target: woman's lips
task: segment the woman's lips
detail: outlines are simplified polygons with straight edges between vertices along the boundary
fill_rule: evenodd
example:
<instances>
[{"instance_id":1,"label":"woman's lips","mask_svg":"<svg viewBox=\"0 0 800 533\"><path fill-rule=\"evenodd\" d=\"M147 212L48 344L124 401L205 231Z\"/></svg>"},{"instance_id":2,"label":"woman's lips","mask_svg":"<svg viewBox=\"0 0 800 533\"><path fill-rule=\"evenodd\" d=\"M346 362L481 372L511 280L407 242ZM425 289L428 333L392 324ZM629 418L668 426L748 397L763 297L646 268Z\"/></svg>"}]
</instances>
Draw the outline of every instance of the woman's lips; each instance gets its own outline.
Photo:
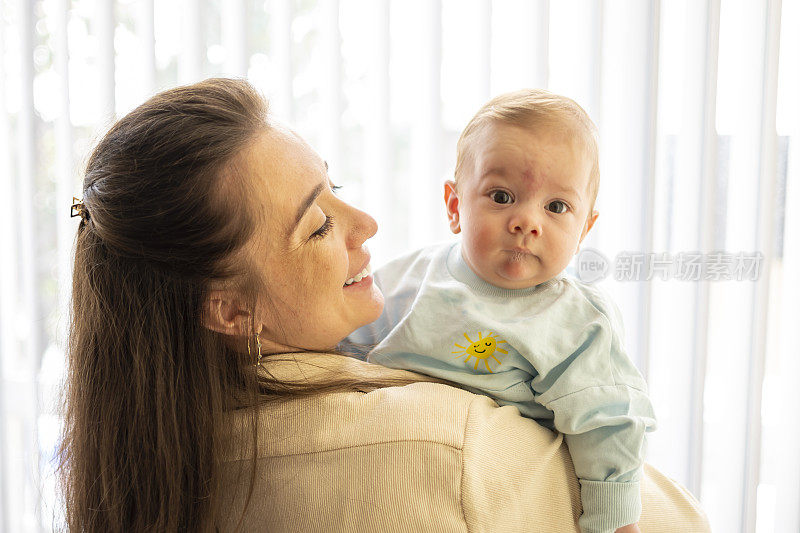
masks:
<instances>
[{"instance_id":1,"label":"woman's lips","mask_svg":"<svg viewBox=\"0 0 800 533\"><path fill-rule=\"evenodd\" d=\"M355 282L349 285L345 285L342 289L350 291L353 290L362 290L371 287L373 282L373 277L370 273L370 275L363 277L361 281Z\"/></svg>"}]
</instances>

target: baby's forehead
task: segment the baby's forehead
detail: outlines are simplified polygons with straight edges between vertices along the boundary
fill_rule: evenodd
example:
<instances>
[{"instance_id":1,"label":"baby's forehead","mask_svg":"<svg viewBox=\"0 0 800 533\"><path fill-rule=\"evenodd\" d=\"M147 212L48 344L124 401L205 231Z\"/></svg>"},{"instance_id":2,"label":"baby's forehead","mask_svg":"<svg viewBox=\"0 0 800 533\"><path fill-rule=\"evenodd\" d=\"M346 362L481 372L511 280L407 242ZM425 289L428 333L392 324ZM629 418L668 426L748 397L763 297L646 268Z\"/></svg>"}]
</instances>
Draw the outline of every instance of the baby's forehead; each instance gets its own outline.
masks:
<instances>
[{"instance_id":1,"label":"baby's forehead","mask_svg":"<svg viewBox=\"0 0 800 533\"><path fill-rule=\"evenodd\" d=\"M502 139L490 138L474 147L473 154L472 184L476 186L487 179L521 181L565 181L577 185L585 185L589 182L593 159L580 143L573 140L556 141L546 140L526 139L519 143L506 137Z\"/></svg>"}]
</instances>

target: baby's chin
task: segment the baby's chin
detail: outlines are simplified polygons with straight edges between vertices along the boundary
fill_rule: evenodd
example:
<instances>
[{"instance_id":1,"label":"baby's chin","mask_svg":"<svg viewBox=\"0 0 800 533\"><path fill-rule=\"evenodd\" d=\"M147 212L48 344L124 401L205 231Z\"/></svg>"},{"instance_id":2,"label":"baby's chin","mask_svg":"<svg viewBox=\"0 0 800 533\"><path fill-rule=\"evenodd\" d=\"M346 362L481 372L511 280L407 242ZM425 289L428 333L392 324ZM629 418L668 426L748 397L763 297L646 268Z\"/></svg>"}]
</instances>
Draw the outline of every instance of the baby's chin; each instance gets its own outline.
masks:
<instances>
[{"instance_id":1,"label":"baby's chin","mask_svg":"<svg viewBox=\"0 0 800 533\"><path fill-rule=\"evenodd\" d=\"M540 272L541 268L538 259L531 258L523 262L516 261L504 262L496 267L492 277L492 284L504 289L524 289L533 287L545 281L542 277ZM537 264L535 265L528 264L532 262Z\"/></svg>"}]
</instances>

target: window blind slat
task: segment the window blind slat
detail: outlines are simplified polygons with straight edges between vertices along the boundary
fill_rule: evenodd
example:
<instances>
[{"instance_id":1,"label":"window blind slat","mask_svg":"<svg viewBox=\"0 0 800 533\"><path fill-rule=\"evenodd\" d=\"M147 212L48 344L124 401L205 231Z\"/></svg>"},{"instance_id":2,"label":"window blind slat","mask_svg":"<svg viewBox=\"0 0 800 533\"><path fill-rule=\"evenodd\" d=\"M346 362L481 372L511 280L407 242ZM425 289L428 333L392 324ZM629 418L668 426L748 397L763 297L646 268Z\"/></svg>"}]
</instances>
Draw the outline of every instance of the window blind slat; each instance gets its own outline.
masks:
<instances>
[{"instance_id":1,"label":"window blind slat","mask_svg":"<svg viewBox=\"0 0 800 533\"><path fill-rule=\"evenodd\" d=\"M716 101L719 40L720 8L720 0L708 0L705 7L706 18L705 25L707 29L702 70L704 74L701 98L700 153L700 199L699 250L705 253L710 253L714 246L717 161ZM688 488L695 494L700 494L702 483L702 473L704 424L703 419L706 372L708 353L708 334L710 302L709 281L699 282L697 287L693 371L689 441Z\"/></svg>"},{"instance_id":2,"label":"window blind slat","mask_svg":"<svg viewBox=\"0 0 800 533\"><path fill-rule=\"evenodd\" d=\"M649 251L652 230L645 207L652 205L651 190L653 183L652 163L653 141L653 109L657 103L653 94L657 63L653 56L657 41L658 13L656 2L625 1L604 4L602 96L601 165L603 175L614 177L603 181L598 194L597 209L601 214L598 220L597 237L598 247L609 255L612 268L606 283L621 310L625 327L625 347L637 367L645 371L648 351L644 328L648 327L643 311L646 304L643 283L616 279L613 263L615 256L624 251L639 255ZM636 198L637 204L644 207L633 214L623 207L629 198Z\"/></svg>"},{"instance_id":3,"label":"window blind slat","mask_svg":"<svg viewBox=\"0 0 800 533\"><path fill-rule=\"evenodd\" d=\"M715 251L731 254L711 256L709 261L723 267L728 263L733 273L737 263L735 258L739 251L749 256L758 251L757 233L760 162L760 137L764 88L766 4L731 0L723 0L721 4L716 123L719 140L716 204ZM703 480L701 493L713 530L736 532L749 531L744 522L747 493L748 399L755 322L765 318L754 314L756 283L749 272L741 272L738 278L734 276L713 281L709 289L708 350L703 419ZM757 273L764 276L763 261ZM746 267L753 260L739 263Z\"/></svg>"},{"instance_id":4,"label":"window blind slat","mask_svg":"<svg viewBox=\"0 0 800 533\"><path fill-rule=\"evenodd\" d=\"M17 249L15 240L17 233L15 208L13 204L5 209L0 209L0 249L4 250L4 260L0 262L0 451L0 509L0 529L11 532L11 486L12 478L10 466L11 458L7 450L11 449L10 435L7 429L10 414L6 408L7 403L6 399L9 389L6 363L11 361L15 346L15 340L13 321L15 305L18 299L16 280ZM3 105L0 109L0 187L11 195L15 189L11 159L11 149L10 122L7 110L7 76L0 76L0 101ZM7 73L6 60L6 36L7 32L5 16L0 16L0 69ZM5 15L5 4L0 4L0 15Z\"/></svg>"},{"instance_id":5,"label":"window blind slat","mask_svg":"<svg viewBox=\"0 0 800 533\"><path fill-rule=\"evenodd\" d=\"M157 75L155 53L155 21L154 0L140 0L138 4L136 27L136 32L141 48L141 67L143 98L148 97L156 91L157 84L156 77Z\"/></svg>"},{"instance_id":6,"label":"window blind slat","mask_svg":"<svg viewBox=\"0 0 800 533\"><path fill-rule=\"evenodd\" d=\"M226 75L246 77L248 68L247 35L247 12L245 0L227 0L220 5L222 21L222 44L225 50L225 62L224 66Z\"/></svg>"},{"instance_id":7,"label":"window blind slat","mask_svg":"<svg viewBox=\"0 0 800 533\"><path fill-rule=\"evenodd\" d=\"M322 157L327 160L329 167L336 173L341 173L341 134L342 96L341 83L342 59L339 8L339 0L323 0L320 12L322 16L322 40L324 44L323 48L325 52L325 82L321 89L322 93L321 97L324 116L324 129L321 150Z\"/></svg>"},{"instance_id":8,"label":"window blind slat","mask_svg":"<svg viewBox=\"0 0 800 533\"><path fill-rule=\"evenodd\" d=\"M39 522L40 505L26 506L24 502L38 502L40 475L40 454L37 424L39 409L37 375L41 361L44 332L42 316L38 304L36 243L38 238L36 227L38 209L34 202L36 169L36 138L33 93L34 69L33 61L35 21L33 4L25 0L18 2L20 42L20 73L17 81L20 101L17 123L16 221L19 238L19 265L18 276L20 291L15 314L20 350L12 348L11 359L13 372L10 392L16 404L11 419L14 428L11 436L19 438L11 447L25 452L23 457L19 458L11 478L18 481L17 489L11 493L11 530L22 531L27 521Z\"/></svg>"},{"instance_id":9,"label":"window blind slat","mask_svg":"<svg viewBox=\"0 0 800 533\"><path fill-rule=\"evenodd\" d=\"M642 251L653 253L655 200L655 177L658 109L659 38L660 30L660 0L653 0L649 5L649 10L646 14L646 22L650 31L646 33L647 56L645 60L644 71L646 78L643 88L646 92L645 101L645 138L642 175L644 183L642 191L641 204L644 208L642 214ZM641 330L641 337L639 343L639 369L646 380L650 382L650 355L651 313L653 284L648 283L642 288L639 305L639 326Z\"/></svg>"},{"instance_id":10,"label":"window blind slat","mask_svg":"<svg viewBox=\"0 0 800 533\"><path fill-rule=\"evenodd\" d=\"M758 196L758 211L756 241L756 249L763 254L760 274L754 286L751 346L749 363L747 401L746 447L744 487L743 525L746 532L756 530L757 490L760 479L762 421L761 417L762 393L766 356L767 324L770 319L769 312L770 279L776 230L774 217L777 170L777 139L776 120L781 0L767 0L764 34L764 51L762 77L762 98L760 110L760 140Z\"/></svg>"},{"instance_id":11,"label":"window blind slat","mask_svg":"<svg viewBox=\"0 0 800 533\"><path fill-rule=\"evenodd\" d=\"M478 78L480 85L480 101L484 102L488 100L490 96L491 64L492 36L492 0L480 0L479 7L480 13L478 18L479 22L478 34L477 38L479 43L480 56L476 59L476 68L480 74Z\"/></svg>"},{"instance_id":12,"label":"window blind slat","mask_svg":"<svg viewBox=\"0 0 800 533\"><path fill-rule=\"evenodd\" d=\"M534 20L532 22L532 26L534 33L534 38L533 45L535 50L534 55L536 61L533 73L533 79L534 87L545 88L549 87L549 36L550 18L549 14L550 4L549 0L532 0L532 4Z\"/></svg>"},{"instance_id":13,"label":"window blind slat","mask_svg":"<svg viewBox=\"0 0 800 533\"><path fill-rule=\"evenodd\" d=\"M182 16L180 20L181 41L182 45L178 62L178 83L183 84L199 81L203 74L203 70L205 51L205 44L203 40L202 21L202 2L198 0L182 0Z\"/></svg>"},{"instance_id":14,"label":"window blind slat","mask_svg":"<svg viewBox=\"0 0 800 533\"><path fill-rule=\"evenodd\" d=\"M270 104L275 113L284 120L291 122L294 116L293 91L293 81L294 75L292 65L292 36L291 29L293 17L292 4L290 0L272 0L270 15L271 43L273 51L272 60L275 66L274 71L276 80L273 94Z\"/></svg>"},{"instance_id":15,"label":"window blind slat","mask_svg":"<svg viewBox=\"0 0 800 533\"><path fill-rule=\"evenodd\" d=\"M416 191L413 211L410 215L409 226L410 241L419 245L428 244L447 235L440 218L441 209L434 201L442 196L441 183L443 177L441 103L442 31L442 0L430 0L422 3L420 37L425 55L420 58L419 73L420 98L416 129L412 139L413 155L416 161L413 167L412 181L410 190Z\"/></svg>"},{"instance_id":16,"label":"window blind slat","mask_svg":"<svg viewBox=\"0 0 800 533\"><path fill-rule=\"evenodd\" d=\"M797 452L800 447L800 387L796 387L796 376L800 375L800 358L798 354L798 344L800 337L797 327L797 303L800 299L800 280L796 273L800 271L800 115L794 115L795 130L789 141L784 235L782 303L779 316L775 317L780 333L780 350L777 362L779 371L785 378L784 385L785 396L781 397L779 403L773 403L764 413L776 421L773 432L778 434L776 439L780 453L769 457L776 473L777 497L775 504L775 515L776 533L792 533L800 530L800 456ZM786 63L786 68L798 69L798 63ZM781 413L775 413L771 410L780 405ZM788 11L791 7L787 4L784 11ZM774 453L774 449L767 450Z\"/></svg>"},{"instance_id":17,"label":"window blind slat","mask_svg":"<svg viewBox=\"0 0 800 533\"><path fill-rule=\"evenodd\" d=\"M72 218L68 218L68 210L73 194L79 197L83 194L74 188L73 170L74 166L72 150L73 139L70 115L69 58L67 27L70 4L70 0L59 0L56 7L54 59L55 67L59 82L58 94L59 100L59 114L55 123L56 175L56 195L55 224L57 233L58 281L58 300L61 319L59 321L58 342L66 338L68 332L66 320L71 289L71 264L72 244L76 228Z\"/></svg>"},{"instance_id":18,"label":"window blind slat","mask_svg":"<svg viewBox=\"0 0 800 533\"><path fill-rule=\"evenodd\" d=\"M114 40L115 28L114 1L101 1L96 4L97 8L95 13L98 30L98 42L97 52L99 56L100 95L100 104L103 111L103 118L109 125L114 119L116 112L116 103L115 92L116 88L115 77L115 44Z\"/></svg>"},{"instance_id":19,"label":"window blind slat","mask_svg":"<svg viewBox=\"0 0 800 533\"><path fill-rule=\"evenodd\" d=\"M367 121L365 131L364 178L362 182L364 191L365 206L378 223L380 233L385 235L393 231L392 223L395 213L387 191L392 190L390 108L390 0L376 0L371 3L372 9L370 16L374 47L371 53L371 62L368 81L372 112ZM385 239L372 239L369 244L373 256L372 265L376 267L389 259L390 250Z\"/></svg>"}]
</instances>

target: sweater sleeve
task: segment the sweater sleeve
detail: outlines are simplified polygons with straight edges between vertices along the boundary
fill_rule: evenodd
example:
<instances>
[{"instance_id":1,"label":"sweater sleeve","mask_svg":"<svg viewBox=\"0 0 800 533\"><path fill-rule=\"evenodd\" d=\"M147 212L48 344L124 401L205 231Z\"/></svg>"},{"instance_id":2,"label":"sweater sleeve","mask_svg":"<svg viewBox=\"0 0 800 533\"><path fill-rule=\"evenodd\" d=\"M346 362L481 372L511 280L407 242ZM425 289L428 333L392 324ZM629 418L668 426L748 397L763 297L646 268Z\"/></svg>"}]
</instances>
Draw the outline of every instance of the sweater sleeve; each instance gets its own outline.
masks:
<instances>
[{"instance_id":1,"label":"sweater sleeve","mask_svg":"<svg viewBox=\"0 0 800 533\"><path fill-rule=\"evenodd\" d=\"M578 532L577 522L580 513L579 486L574 474L567 449L562 445L563 437L546 429L531 419L522 417L516 408L508 406L499 407L488 397L476 395L470 405L463 446L462 505L468 531L477 532L503 531L508 532L539 531Z\"/></svg>"},{"instance_id":2,"label":"sweater sleeve","mask_svg":"<svg viewBox=\"0 0 800 533\"><path fill-rule=\"evenodd\" d=\"M656 429L656 420L644 380L626 354L622 345L619 312L609 299L604 299L596 308L595 318L581 333L577 347L563 362L532 382L536 401L554 413L553 426L563 434L572 458L576 474L580 480L583 512L579 522L582 531L586 533L612 532L618 527L637 522L641 513L640 482L646 445L646 433Z\"/></svg>"}]
</instances>

